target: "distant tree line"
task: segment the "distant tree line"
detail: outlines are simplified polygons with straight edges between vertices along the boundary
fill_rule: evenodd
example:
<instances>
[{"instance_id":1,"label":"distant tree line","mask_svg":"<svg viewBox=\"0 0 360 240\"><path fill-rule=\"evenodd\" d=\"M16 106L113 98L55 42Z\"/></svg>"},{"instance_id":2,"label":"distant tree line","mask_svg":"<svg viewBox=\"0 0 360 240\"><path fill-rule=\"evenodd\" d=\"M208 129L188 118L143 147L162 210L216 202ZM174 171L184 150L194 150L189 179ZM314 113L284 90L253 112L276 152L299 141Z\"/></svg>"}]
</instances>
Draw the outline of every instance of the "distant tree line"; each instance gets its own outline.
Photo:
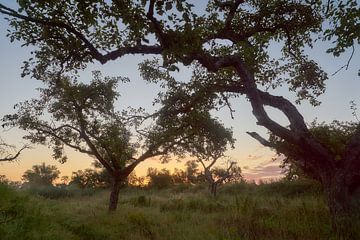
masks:
<instances>
[{"instance_id":1,"label":"distant tree line","mask_svg":"<svg viewBox=\"0 0 360 240\"><path fill-rule=\"evenodd\" d=\"M22 178L23 182L22 184L18 182L16 184L7 179L5 175L0 175L0 183L16 185L23 188L46 187L58 187L63 188L71 186L81 189L103 189L110 188L113 180L107 171L100 165L96 163L93 164L94 168L89 168L82 170L74 171L71 177L65 176L60 177L60 172L56 166L43 163L32 166L32 168L24 172ZM164 168L160 170L155 168L148 168L146 176L137 176L134 171L128 176L127 180L123 182L123 187L146 187L160 189L168 188L177 185L187 185L210 184L210 190L212 182L209 182L205 175L203 170L199 168L198 162L194 160L191 160L186 162L184 169L175 168L172 172L168 169ZM221 183L233 183L243 181L240 167L233 167L229 175L227 168L216 167L211 170L212 177L217 180L221 179ZM60 183L55 181L60 179Z\"/></svg>"}]
</instances>

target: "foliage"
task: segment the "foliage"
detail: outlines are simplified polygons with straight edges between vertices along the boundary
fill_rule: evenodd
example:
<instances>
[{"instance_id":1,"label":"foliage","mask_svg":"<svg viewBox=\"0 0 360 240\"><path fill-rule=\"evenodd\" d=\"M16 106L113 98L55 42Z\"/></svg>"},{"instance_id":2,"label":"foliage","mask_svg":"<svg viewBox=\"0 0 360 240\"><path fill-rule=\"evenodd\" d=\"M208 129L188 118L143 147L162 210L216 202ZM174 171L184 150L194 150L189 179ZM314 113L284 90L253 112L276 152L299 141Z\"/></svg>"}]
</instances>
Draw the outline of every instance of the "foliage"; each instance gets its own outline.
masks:
<instances>
[{"instance_id":1,"label":"foliage","mask_svg":"<svg viewBox=\"0 0 360 240\"><path fill-rule=\"evenodd\" d=\"M310 131L318 141L329 149L335 157L335 161L341 162L346 146L353 135L355 134L358 123L352 122L346 122L334 121L328 125L324 122L320 123L314 121L310 124L309 129ZM287 179L290 180L305 177L309 177L320 180L320 176L312 175L307 175L307 173L303 171L303 167L299 165L299 161L295 158L300 155L303 150L271 134L269 141L275 145L275 149L281 149L281 154L279 151L279 155L284 154L285 157L281 166L284 170Z\"/></svg>"},{"instance_id":2,"label":"foliage","mask_svg":"<svg viewBox=\"0 0 360 240\"><path fill-rule=\"evenodd\" d=\"M63 228L62 224L57 221L58 215L53 215L50 205L46 205L40 202L40 199L36 198L32 198L22 193L17 192L7 186L0 184L0 229L1 239L7 240L16 239L53 239L57 240L74 238L73 234Z\"/></svg>"},{"instance_id":3,"label":"foliage","mask_svg":"<svg viewBox=\"0 0 360 240\"><path fill-rule=\"evenodd\" d=\"M7 176L3 175L0 175L0 184L8 185L6 184L8 184L10 180L5 177Z\"/></svg>"},{"instance_id":4,"label":"foliage","mask_svg":"<svg viewBox=\"0 0 360 240\"><path fill-rule=\"evenodd\" d=\"M219 167L215 167L212 171L213 174L215 179L224 179L223 182L226 183L237 183L243 181L243 177L241 173L241 169L239 166L233 165L229 170L225 168Z\"/></svg>"},{"instance_id":5,"label":"foliage","mask_svg":"<svg viewBox=\"0 0 360 240\"><path fill-rule=\"evenodd\" d=\"M55 165L47 165L43 163L39 165L34 165L31 170L27 170L23 175L22 178L25 182L26 183L30 185L34 185L51 186L56 179L59 178L60 172Z\"/></svg>"},{"instance_id":6,"label":"foliage","mask_svg":"<svg viewBox=\"0 0 360 240\"><path fill-rule=\"evenodd\" d=\"M294 146L297 154L294 158L303 171L315 178L320 177L328 195L328 201L335 228L344 234L349 234L349 228L341 219L350 219L353 188L360 188L359 166L360 126L345 146L344 154L339 162L338 148L327 146L310 131L294 104L282 97L273 95L266 90L285 85L297 96L296 104L305 99L313 105L320 104L318 98L325 90L325 82L329 77L321 68L304 50L312 47L315 40L333 41L335 46L327 50L336 56L359 43L359 29L360 9L356 0L342 1L287 1L281 0L259 1L229 1L213 0L200 10L195 10L194 5L184 0L157 1L153 0L121 1L97 1L85 2L69 1L65 3L54 1L49 2L20 0L17 11L0 4L0 13L10 16L9 21L11 28L9 36L11 40L18 40L35 47L34 58L24 62L23 73L44 81L49 80L48 73L76 73L95 60L103 64L129 54L160 54L164 63L158 64L147 61L140 67L144 78L157 82L162 79L169 90L159 100L164 106L157 121L156 133L172 130L159 137L167 142L169 136L179 135L173 129L184 128L184 134L179 137L182 146L172 153L181 154L185 150L196 156L204 158L212 155L213 159L221 157L228 144L232 142L231 132L225 129L215 119L210 117L209 110L227 105L233 111L228 100L244 94L249 101L258 125L265 127L275 136ZM174 82L169 72L177 70L180 64L194 67L193 77L189 83ZM291 123L286 128L270 118L265 105L280 110ZM274 146L255 132L248 133L266 146ZM280 56L272 56L270 49L275 45L281 48ZM184 139L193 133L197 136L188 144L182 144ZM148 134L150 143L159 138L157 134ZM57 147L55 153L57 157L63 156ZM204 133L203 128L215 130ZM166 69L159 72L161 66Z\"/></svg>"},{"instance_id":7,"label":"foliage","mask_svg":"<svg viewBox=\"0 0 360 240\"><path fill-rule=\"evenodd\" d=\"M311 33L321 31L321 22L324 16L320 0L309 3L302 3L282 1L270 1L266 2L250 1L246 3L222 4L217 1L209 1L207 8L200 11L201 14L195 13L194 6L186 1L137 1L120 2L114 1L106 2L98 1L80 4L75 1L69 1L65 4L54 2L45 4L34 1L20 1L17 18L9 20L12 30L9 34L11 41L20 40L30 45L35 45L38 49L33 53L35 57L25 63L23 74L40 79L49 71L72 71L82 69L94 59L104 63L130 53L162 54L165 66L175 70L177 61L189 64L194 58L193 53L211 54L215 55L237 53L242 55L245 62L257 76L259 82L266 85L289 83L291 90L298 91L299 100L309 98L315 103L314 97L323 92L326 77L315 63L307 58L300 49L305 45L312 45ZM286 59L273 59L268 53L269 44L273 41L281 42L283 46L282 50ZM321 77L315 82L308 82L306 78L310 73ZM14 11L1 5L2 13L14 15ZM231 40L234 45L223 45L218 40ZM285 72L294 74L293 78L281 77ZM329 16L335 15L328 12ZM230 71L224 71L231 75Z\"/></svg>"},{"instance_id":8,"label":"foliage","mask_svg":"<svg viewBox=\"0 0 360 240\"><path fill-rule=\"evenodd\" d=\"M68 198L74 196L74 192L67 189L63 187L57 187L50 185L32 185L25 188L28 193L30 194L39 196L50 199L57 199Z\"/></svg>"},{"instance_id":9,"label":"foliage","mask_svg":"<svg viewBox=\"0 0 360 240\"><path fill-rule=\"evenodd\" d=\"M29 140L33 143L45 144L51 146L53 151L53 157L62 163L66 161L65 146L94 157L107 172L102 171L102 179L96 179L98 174L90 170L83 172L74 173L73 181L81 187L85 186L92 187L103 181L106 185L110 183L110 177L113 188L112 194L117 196L112 197L111 208L116 208L116 204L119 188L136 166L148 158L160 156L165 162L172 153L181 156L187 153L191 155L222 154L226 149L228 144L233 142L231 129L226 129L218 120L212 117L208 111L202 110L183 115L180 108L173 111L164 108L152 115L143 114L143 109L118 112L114 108L114 103L118 96L115 90L118 80L127 81L123 78L103 78L99 72L93 72L94 79L88 84L81 83L71 77L49 74L49 78L55 77L57 81L49 81L46 88L40 89L41 94L40 98L20 103L15 107L18 113L4 116L5 126L16 126L29 132L24 138ZM48 112L50 116L44 117ZM147 120L151 122L146 125Z\"/></svg>"},{"instance_id":10,"label":"foliage","mask_svg":"<svg viewBox=\"0 0 360 240\"><path fill-rule=\"evenodd\" d=\"M133 187L135 186L140 187L144 187L146 185L145 178L144 176L140 176L138 177L135 172L132 172L128 177L126 181L127 185L128 186Z\"/></svg>"},{"instance_id":11,"label":"foliage","mask_svg":"<svg viewBox=\"0 0 360 240\"><path fill-rule=\"evenodd\" d=\"M75 185L83 189L86 188L94 189L95 188L105 187L109 187L111 183L111 175L110 177L106 170L101 171L97 171L93 169L87 169L83 170L79 170L75 172L72 173L71 180L68 185Z\"/></svg>"},{"instance_id":12,"label":"foliage","mask_svg":"<svg viewBox=\"0 0 360 240\"><path fill-rule=\"evenodd\" d=\"M185 172L187 179L187 181L193 184L195 184L201 181L201 179L199 179L200 174L198 166L198 162L195 160L190 160L185 163L186 169L185 167Z\"/></svg>"},{"instance_id":13,"label":"foliage","mask_svg":"<svg viewBox=\"0 0 360 240\"><path fill-rule=\"evenodd\" d=\"M156 239L232 239L272 239L276 240L289 239L318 239L341 240L331 230L326 207L321 193L313 191L316 187L308 183L298 183L294 181L259 185L244 183L234 185L230 184L223 188L224 193L217 200L209 199L205 192L189 190L178 194L165 190L140 190L128 189L124 191L122 199L121 212L108 215L103 213L104 193L99 193L89 197L74 197L58 200L49 200L32 196L25 196L21 193L0 185L1 202L2 209L13 209L16 217L5 223L0 224L0 232L3 239L36 239L43 238L72 240L73 239L148 239L152 236ZM231 192L226 191L229 186ZM291 194L292 189L297 190ZM4 215L0 215L2 221Z\"/></svg>"},{"instance_id":14,"label":"foliage","mask_svg":"<svg viewBox=\"0 0 360 240\"><path fill-rule=\"evenodd\" d=\"M159 171L156 169L152 168L148 168L147 175L148 178L149 176L149 181L148 185L151 187L154 187L159 189L168 188L174 184L173 181L173 179L171 175L169 170L165 169L164 168Z\"/></svg>"}]
</instances>

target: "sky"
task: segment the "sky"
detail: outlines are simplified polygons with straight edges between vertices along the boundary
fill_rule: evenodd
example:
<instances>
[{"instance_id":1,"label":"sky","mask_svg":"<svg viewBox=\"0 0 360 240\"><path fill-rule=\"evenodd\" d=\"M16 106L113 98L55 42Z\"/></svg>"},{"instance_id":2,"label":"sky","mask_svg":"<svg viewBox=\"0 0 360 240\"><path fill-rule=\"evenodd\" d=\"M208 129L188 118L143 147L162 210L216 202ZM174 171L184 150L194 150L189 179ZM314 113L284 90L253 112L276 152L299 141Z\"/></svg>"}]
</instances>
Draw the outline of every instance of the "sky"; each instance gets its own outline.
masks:
<instances>
[{"instance_id":1,"label":"sky","mask_svg":"<svg viewBox=\"0 0 360 240\"><path fill-rule=\"evenodd\" d=\"M243 96L231 102L235 111L233 120L227 108L215 113L226 127L232 127L236 139L235 148L226 153L230 158L238 162L246 179L267 179L278 178L281 174L278 161L273 161L274 152L263 146L246 134L246 131L255 131L266 137L267 130L257 125L249 104ZM317 118L318 122L330 122L336 119L343 121L355 120L350 109L349 102L353 100L360 105L360 77L356 74L360 66L360 50L357 45L348 70L342 70L334 76L331 76L326 85L326 92L318 99L323 103L315 108L306 102L296 105L308 123ZM21 47L21 43L17 42L10 43L9 39L5 37L8 24L0 14L0 117L14 112L13 106L17 103L37 96L36 88L41 87L41 82L27 77L21 78L21 70L22 62L30 57L31 47ZM153 110L152 102L160 88L156 85L147 83L140 77L137 64L145 58L138 56L127 56L122 59L110 62L104 65L96 64L90 65L81 75L81 79L88 81L93 70L101 70L104 76L125 76L130 78L131 82L117 87L121 95L116 105L119 109L127 106L138 107L143 107L149 111ZM71 172L90 167L93 160L86 155L66 149L69 160L63 165L52 159L52 151L46 146L35 145L31 149L25 150L17 161L5 163L0 163L0 175L5 175L10 179L16 181L20 180L23 173L34 165L44 162L52 165L56 165L63 175L71 176ZM315 44L315 48L308 51L311 57L318 62L323 69L331 75L348 61L351 52L345 52L342 57L337 58L325 53L327 45L320 41ZM176 167L181 169L187 159L182 162L172 161L168 164L162 164L156 159L149 159L138 166L135 171L139 175L145 175L148 167L167 168L171 170ZM0 137L10 144L20 147L26 141L22 139L24 132L18 129L0 129ZM270 93L283 96L294 102L295 96L285 88L281 88ZM285 117L275 110L270 110L270 117L286 125ZM186 81L190 76L190 70L182 69L178 77ZM10 1L0 0L0 2L7 5ZM272 51L279 51L275 46Z\"/></svg>"}]
</instances>

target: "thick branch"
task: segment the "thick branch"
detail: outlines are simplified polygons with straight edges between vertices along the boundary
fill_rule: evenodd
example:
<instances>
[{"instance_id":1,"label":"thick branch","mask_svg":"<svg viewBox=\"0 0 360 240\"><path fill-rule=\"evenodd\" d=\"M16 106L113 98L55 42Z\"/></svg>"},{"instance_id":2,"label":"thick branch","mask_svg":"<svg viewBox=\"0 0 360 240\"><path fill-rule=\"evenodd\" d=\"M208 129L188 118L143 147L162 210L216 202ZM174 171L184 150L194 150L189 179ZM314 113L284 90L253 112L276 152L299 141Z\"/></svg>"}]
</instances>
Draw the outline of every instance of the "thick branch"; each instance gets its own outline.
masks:
<instances>
[{"instance_id":1,"label":"thick branch","mask_svg":"<svg viewBox=\"0 0 360 240\"><path fill-rule=\"evenodd\" d=\"M244 0L237 0L234 2L221 2L217 0L217 1L214 2L219 6L223 8L227 7L231 8L229 10L228 16L226 17L224 30L222 31L226 31L231 29L231 23L240 4L244 2Z\"/></svg>"},{"instance_id":2,"label":"thick branch","mask_svg":"<svg viewBox=\"0 0 360 240\"><path fill-rule=\"evenodd\" d=\"M113 173L114 171L114 170L109 164L98 151L98 150L94 144L92 142L88 135L87 135L84 130L81 135L81 136L85 141L87 145L88 145L91 150L91 155L94 155L99 161L108 171L109 173Z\"/></svg>"},{"instance_id":3,"label":"thick branch","mask_svg":"<svg viewBox=\"0 0 360 240\"><path fill-rule=\"evenodd\" d=\"M275 145L274 145L259 135L258 133L254 132L245 132L249 135L255 139L263 145L271 148L276 148Z\"/></svg>"},{"instance_id":4,"label":"thick branch","mask_svg":"<svg viewBox=\"0 0 360 240\"><path fill-rule=\"evenodd\" d=\"M162 27L160 23L154 16L154 10L155 0L150 0L148 11L146 15L146 16L151 22L155 31L155 33L159 40L161 45L165 47L168 46L168 42L166 41L166 37L164 33L163 32Z\"/></svg>"}]
</instances>

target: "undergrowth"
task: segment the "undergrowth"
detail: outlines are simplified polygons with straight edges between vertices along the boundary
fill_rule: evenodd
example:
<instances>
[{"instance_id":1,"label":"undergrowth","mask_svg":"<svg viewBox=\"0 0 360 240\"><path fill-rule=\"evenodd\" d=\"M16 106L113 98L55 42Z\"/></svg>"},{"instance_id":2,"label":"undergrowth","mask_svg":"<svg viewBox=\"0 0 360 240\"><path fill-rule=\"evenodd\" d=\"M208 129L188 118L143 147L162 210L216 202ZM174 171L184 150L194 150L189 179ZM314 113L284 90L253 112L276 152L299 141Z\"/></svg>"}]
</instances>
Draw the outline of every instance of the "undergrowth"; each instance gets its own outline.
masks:
<instances>
[{"instance_id":1,"label":"undergrowth","mask_svg":"<svg viewBox=\"0 0 360 240\"><path fill-rule=\"evenodd\" d=\"M66 240L77 239L127 239L134 240L157 239L187 240L198 239L216 240L227 239L272 239L276 240L287 239L337 239L331 232L328 210L323 199L319 186L311 182L280 182L259 185L244 183L221 187L218 198L214 198L207 192L207 188L198 186L176 187L162 190L150 189L124 189L120 194L120 199L118 210L112 214L107 214L108 192L100 191L91 196L74 195L58 199L50 199L0 185L0 239L62 239Z\"/></svg>"}]
</instances>

